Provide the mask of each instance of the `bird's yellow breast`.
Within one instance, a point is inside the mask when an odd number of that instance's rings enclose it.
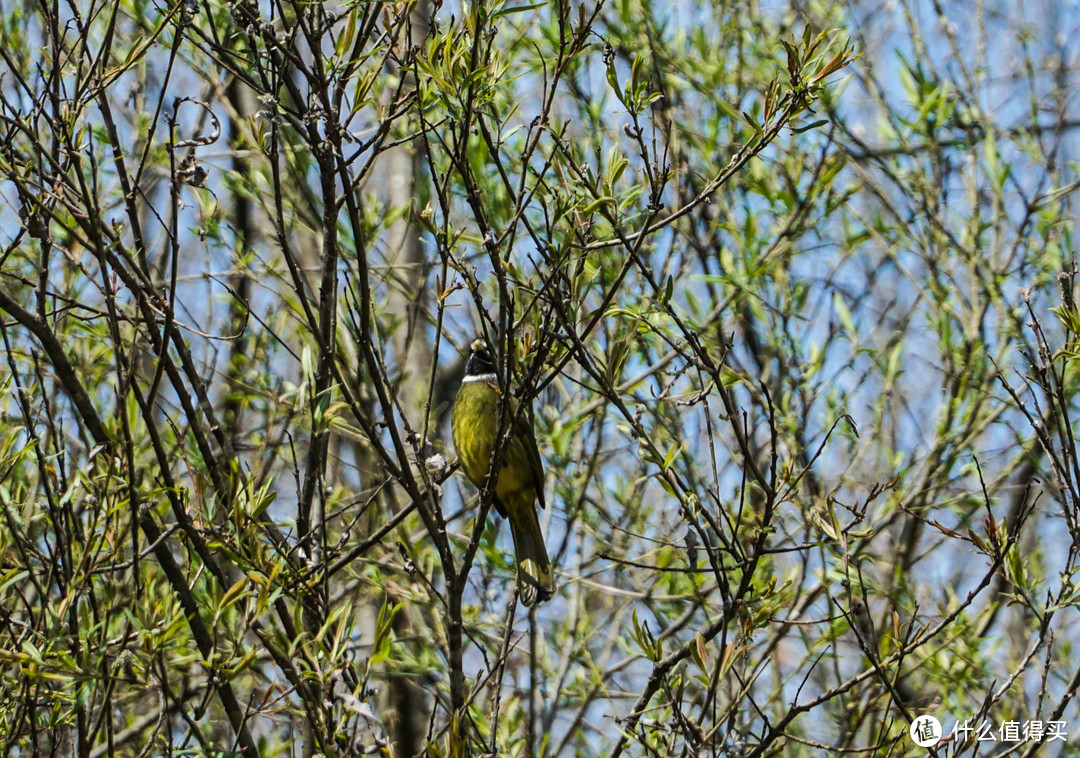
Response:
[[[462,385],[457,395],[452,413],[452,433],[455,447],[462,469],[471,482],[478,487],[482,486],[487,475],[498,429],[498,391],[486,382],[471,382]]]
[[[500,417],[500,394],[494,386],[485,381],[473,381],[462,385],[456,397],[451,419],[453,440],[462,470],[474,485],[482,487],[488,474],[497,437]],[[505,504],[526,499],[530,507],[536,498],[536,473],[524,445],[516,433],[511,435],[495,485],[495,492],[502,513]]]

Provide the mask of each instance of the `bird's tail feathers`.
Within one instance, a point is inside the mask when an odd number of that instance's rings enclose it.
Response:
[[[517,581],[522,601],[527,607],[548,599],[555,593],[555,580],[540,527],[537,509],[531,498],[523,497],[516,501],[506,502],[506,509],[515,547],[517,570]]]

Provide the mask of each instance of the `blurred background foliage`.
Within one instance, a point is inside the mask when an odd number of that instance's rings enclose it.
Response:
[[[1048,736],[1076,721],[1080,466],[1073,430],[1080,317],[1075,300],[1076,22],[1066,4],[928,0],[762,3],[640,1],[508,3],[63,0],[0,5],[0,327],[5,363],[0,441],[0,729],[5,755],[594,756],[924,755],[907,734],[915,715],[933,713],[946,730],[937,755],[1073,750]],[[455,470],[447,419],[469,342],[482,333],[495,345],[501,375],[531,410],[547,473],[544,527],[560,590],[531,611],[517,604],[509,530]],[[952,730],[955,723],[991,724],[994,744]]]

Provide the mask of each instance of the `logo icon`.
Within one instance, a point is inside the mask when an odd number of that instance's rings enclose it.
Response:
[[[921,747],[931,747],[938,744],[943,737],[941,723],[933,716],[927,715],[923,715],[914,719],[911,724],[909,730],[910,735],[915,744]]]

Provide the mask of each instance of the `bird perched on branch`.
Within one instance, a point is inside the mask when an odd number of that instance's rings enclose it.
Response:
[[[543,467],[530,419],[520,413],[517,401],[500,390],[495,366],[487,345],[482,339],[472,343],[463,380],[456,396],[452,413],[452,436],[462,470],[473,484],[482,488],[487,478],[495,452],[502,411],[502,402],[509,401],[510,431],[494,486],[496,512],[509,520],[515,548],[518,586],[522,600],[526,606],[551,598],[555,590],[554,576],[540,528],[536,504],[544,505],[543,482]]]

